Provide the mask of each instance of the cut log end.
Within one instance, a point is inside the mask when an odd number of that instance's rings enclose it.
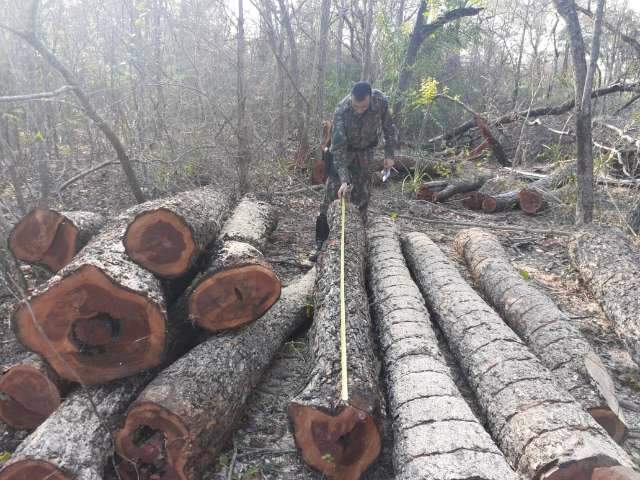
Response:
[[[119,471],[123,479],[140,480],[154,480],[159,479],[166,480],[187,478],[184,469],[190,453],[189,431],[180,418],[171,412],[152,402],[142,402],[137,404],[128,412],[125,424],[121,430],[117,433],[115,438],[116,450],[122,459],[119,466]]]
[[[17,365],[6,372],[0,379],[0,420],[14,428],[31,430],[39,426],[61,403],[61,396],[58,388],[42,371],[27,365]]]
[[[591,480],[640,480],[640,474],[627,467],[618,466],[616,467],[612,467],[596,468],[593,472]]]
[[[490,213],[494,213],[497,209],[497,199],[492,196],[485,196],[483,200],[482,199],[482,203],[481,207],[484,212]]]
[[[78,229],[61,214],[51,210],[35,209],[22,219],[11,232],[9,236],[9,248],[18,259],[29,263],[39,263],[56,272],[70,262],[76,252]]]
[[[625,424],[617,414],[608,408],[594,408],[587,410],[591,415],[609,434],[618,444],[622,443],[626,437],[628,430]]]
[[[435,201],[439,191],[435,191],[428,186],[423,184],[420,187],[416,193],[416,199],[420,200],[429,201]]]
[[[59,480],[72,480],[74,476],[69,476],[50,463],[45,461],[35,460],[22,460],[14,463],[3,469],[0,473],[0,480],[32,480],[36,479]]]
[[[97,384],[124,377],[155,366],[161,361],[165,346],[165,313],[147,297],[114,284],[98,267],[84,265],[41,294],[31,299],[29,304],[22,304],[14,314],[13,327],[19,340],[30,350],[42,355],[60,376],[72,381],[78,381],[77,375],[86,384]]]
[[[532,189],[524,188],[518,193],[518,197],[521,210],[528,214],[535,214],[541,211],[544,207],[544,198],[542,194],[538,191]]]
[[[217,331],[234,328],[255,320],[261,316],[278,300],[281,290],[281,282],[271,269],[261,265],[247,265],[221,271],[203,279],[194,290],[189,299],[189,317],[193,322],[210,331]]]
[[[191,267],[198,253],[191,229],[180,216],[166,209],[157,209],[140,215],[128,226],[124,239],[125,249],[130,258],[144,268],[159,276],[166,278],[174,278],[185,274]]]
[[[472,210],[481,210],[483,207],[483,202],[487,197],[486,195],[479,192],[470,192],[465,195],[462,203],[465,208]]]
[[[621,470],[615,466],[616,461],[608,457],[601,457],[597,456],[584,458],[580,460],[566,463],[555,466],[545,473],[540,476],[540,480],[634,480],[638,477],[628,476],[617,476]],[[623,467],[622,473],[626,475],[632,471]]]
[[[358,480],[379,454],[381,446],[380,434],[373,417],[361,410],[348,406],[341,410],[337,416],[330,415],[311,407],[292,403],[289,407],[289,415],[294,426],[296,443],[301,450],[305,462],[331,479],[338,480]]]

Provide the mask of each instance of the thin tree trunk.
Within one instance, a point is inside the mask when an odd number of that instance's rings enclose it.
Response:
[[[242,194],[249,190],[249,167],[251,163],[251,155],[249,143],[246,113],[245,70],[245,54],[246,48],[245,44],[243,0],[238,0],[237,45],[237,116],[238,126],[237,130],[238,150],[238,171],[240,190]]]

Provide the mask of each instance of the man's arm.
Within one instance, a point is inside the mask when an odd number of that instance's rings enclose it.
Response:
[[[351,179],[348,169],[346,150],[347,150],[347,142],[343,111],[339,106],[334,114],[332,129],[331,145],[330,150],[333,156],[333,164],[339,176],[341,183],[350,183]]]
[[[385,143],[384,148],[385,158],[391,158],[394,156],[395,152],[397,137],[397,129],[393,122],[389,109],[388,101],[385,101],[382,112],[382,127]]]

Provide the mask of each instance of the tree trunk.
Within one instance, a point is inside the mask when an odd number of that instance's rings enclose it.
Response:
[[[243,0],[238,0],[237,44],[237,112],[238,168],[239,185],[241,193],[246,193],[249,189],[249,169],[251,162],[251,153],[248,132],[246,114],[245,73],[245,44],[244,21]]]
[[[10,365],[6,365],[0,378],[0,420],[16,429],[33,430],[58,408],[64,395],[70,390],[71,385],[58,376],[38,355],[25,353]]]
[[[569,245],[569,253],[573,264],[582,279],[599,303],[612,324],[620,339],[624,342],[634,361],[640,365],[640,320],[638,316],[640,309],[640,297],[638,293],[640,286],[640,248],[622,232],[614,228],[591,228],[576,234]]]
[[[434,202],[443,202],[455,195],[461,193],[465,193],[480,189],[488,179],[488,176],[484,175],[480,175],[473,178],[452,180],[444,189],[434,194],[433,199]]]
[[[496,195],[485,195],[485,196],[482,202],[482,210],[487,213],[494,213],[512,209],[518,206],[518,191],[509,191],[511,192],[506,192]]]
[[[637,234],[635,235],[640,235],[640,199],[636,202],[632,208],[629,212],[627,218],[627,223],[632,230]]]
[[[313,354],[312,366],[307,385],[289,404],[289,415],[293,424],[296,443],[306,463],[330,478],[338,480],[354,480],[359,478],[379,454],[381,445],[380,428],[381,394],[378,385],[367,296],[364,275],[365,251],[365,233],[361,218],[356,208],[349,205],[345,227],[344,262],[344,293],[346,301],[346,345],[348,380],[348,401],[341,401],[340,308],[340,232],[341,210],[338,202],[334,202],[329,211],[328,217],[331,233],[318,260],[318,269],[315,293],[315,316],[310,333],[310,349]]]
[[[262,254],[269,236],[276,226],[276,217],[272,205],[253,196],[246,196],[237,207],[232,216],[224,225],[219,240],[212,250],[211,260],[206,271],[195,280],[186,296],[191,321],[210,331],[216,331],[238,327],[255,320],[265,313],[278,299],[281,289],[280,280]]]
[[[481,210],[485,199],[487,198],[487,195],[479,191],[475,192],[470,192],[466,195],[462,203],[464,207],[468,209],[478,211],[476,210]]]
[[[435,244],[425,234],[409,233],[403,239],[404,252],[413,274],[450,347],[476,396],[493,435],[512,466],[521,474],[529,478],[544,478],[548,480],[590,480],[593,468],[614,465],[632,466],[630,458],[582,408],[569,394],[556,386],[551,374],[528,349],[516,335],[464,280]]]
[[[282,345],[305,322],[309,295],[312,295],[315,274],[314,269],[284,289],[281,299],[258,321],[241,330],[214,336],[191,351],[157,376],[143,392],[129,410],[124,426],[116,435],[116,447],[119,455],[126,460],[119,464],[124,479],[182,478],[200,478],[203,468],[209,466],[221,450],[244,410],[245,401]]]
[[[436,195],[443,190],[449,185],[449,180],[433,180],[435,181],[424,182],[420,187],[416,193],[416,197],[418,200],[433,201]]]
[[[57,373],[68,380],[90,384],[102,383],[128,376],[160,364],[177,340],[188,334],[190,328],[179,320],[169,321],[166,314],[165,299],[160,281],[127,257],[122,241],[127,227],[136,213],[146,210],[144,206],[136,206],[117,217],[86,245],[73,261],[45,284],[34,291],[29,299],[21,303],[12,318],[13,328],[19,341],[30,350],[43,356]]]
[[[126,253],[135,262],[157,276],[165,278],[177,278],[189,273],[194,267],[208,246],[217,236],[224,220],[236,201],[236,194],[232,186],[211,185],[201,188],[180,193],[175,196],[149,201],[122,214],[129,217],[128,224],[123,241]]]
[[[627,430],[615,393],[614,383],[602,361],[572,321],[554,304],[552,300],[525,280],[509,261],[504,250],[495,236],[479,229],[472,229],[459,232],[454,243],[457,253],[463,257],[485,296],[513,330],[522,338],[541,361],[554,374],[557,383],[569,392],[605,429],[619,444],[624,440]]]
[[[41,264],[53,272],[56,272],[69,263],[75,255],[99,230],[105,222],[104,216],[98,214],[80,211],[61,212],[36,208],[32,211],[19,222],[11,231],[8,241],[9,248],[16,258],[27,263]]]
[[[0,472],[0,480],[42,479],[59,480],[102,480],[104,476],[104,469],[113,450],[110,432],[115,428],[118,417],[151,379],[153,374],[148,372],[103,386],[77,390],[67,398],[60,408],[35,430],[18,448]]]
[[[373,317],[378,331],[388,389],[390,415],[393,419],[394,443],[393,459],[397,480],[420,480],[454,478],[476,478],[486,480],[509,480],[518,478],[458,390],[441,352],[423,297],[411,277],[403,256],[395,223],[387,217],[377,217],[368,226],[368,283],[370,287]]]

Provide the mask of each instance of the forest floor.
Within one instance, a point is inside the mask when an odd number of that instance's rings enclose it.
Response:
[[[500,239],[515,267],[526,274],[530,281],[550,296],[575,322],[591,342],[611,372],[631,432],[624,446],[640,466],[640,401],[640,371],[625,351],[599,306],[580,283],[570,264],[567,251],[568,235],[535,233],[540,229],[571,231],[573,227],[572,207],[555,207],[530,217],[517,210],[494,214],[472,212],[461,207],[461,196],[456,196],[443,205],[414,200],[414,195],[402,190],[402,177],[372,188],[369,218],[380,214],[394,217],[402,231],[420,231],[429,235],[459,268],[460,272],[473,284],[462,262],[452,251],[452,240],[462,227],[443,224],[428,224],[424,220],[437,220],[520,227],[523,231],[492,230]],[[319,479],[324,478],[307,467],[296,450],[286,411],[288,403],[305,385],[309,358],[305,331],[301,331],[283,346],[261,383],[250,397],[244,417],[227,448],[205,480],[290,480]],[[314,244],[315,217],[323,195],[323,190],[305,186],[306,179],[292,173],[270,173],[258,178],[258,187],[270,192],[280,213],[278,226],[265,253],[285,285],[312,267],[308,255]],[[112,214],[133,203],[126,190],[115,187],[112,174],[106,171],[90,180],[84,181],[64,195],[65,209],[86,209],[90,206],[101,213]],[[597,221],[610,224],[619,223],[621,205],[630,205],[628,189],[598,189]],[[393,440],[387,419],[384,430],[382,454],[366,476],[366,480],[389,480],[393,478],[391,452]],[[449,354],[445,352],[457,377],[458,385],[480,420],[484,420],[460,372]],[[6,341],[8,315],[2,314],[0,346]]]

